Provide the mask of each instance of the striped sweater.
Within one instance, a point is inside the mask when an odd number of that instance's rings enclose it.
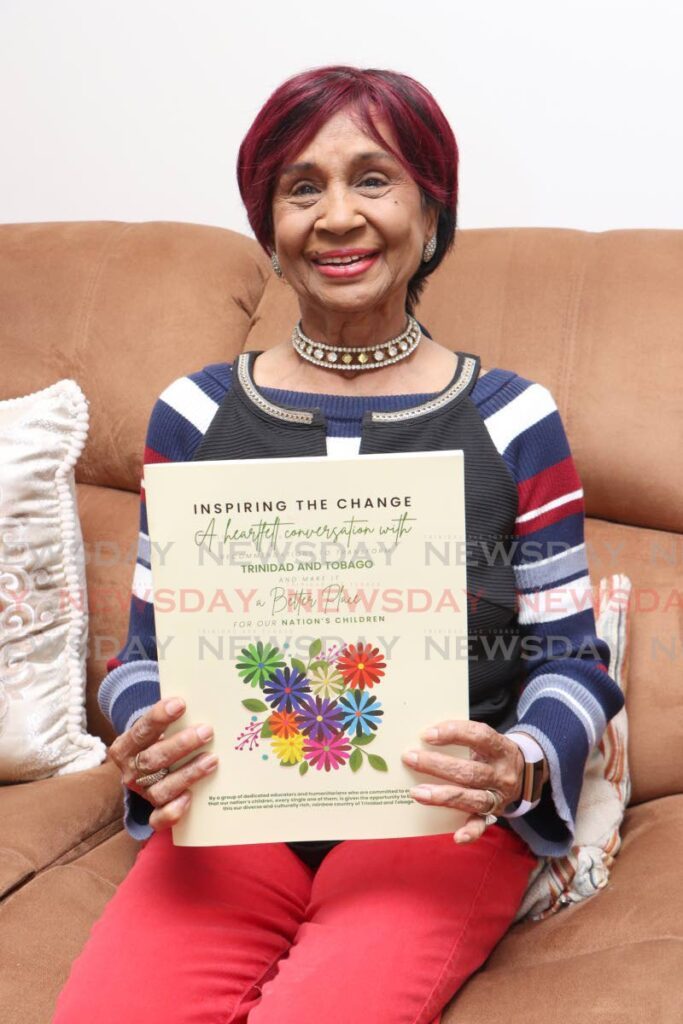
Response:
[[[623,706],[623,693],[608,674],[610,648],[597,637],[584,539],[584,495],[556,405],[548,389],[510,372],[494,368],[477,381],[470,396],[517,487],[518,509],[512,553],[518,604],[517,620],[524,651],[524,681],[517,708],[517,722],[506,734],[523,731],[540,745],[548,762],[550,777],[538,802],[525,815],[505,819],[538,856],[563,856],[572,848],[576,815],[587,755],[599,741],[607,723]],[[150,550],[143,483],[141,490],[139,546],[132,588],[128,637],[120,653],[109,661],[99,695],[100,707],[120,734],[160,697],[150,565]],[[231,382],[232,365],[220,362],[172,382],[155,404],[148,427],[144,462],[190,461]],[[428,400],[432,395],[334,396],[261,388],[271,402],[304,408],[319,406],[327,419],[328,455],[357,453],[363,412],[404,408]],[[151,805],[125,786],[125,828],[137,839],[145,839],[153,832],[148,824]]]

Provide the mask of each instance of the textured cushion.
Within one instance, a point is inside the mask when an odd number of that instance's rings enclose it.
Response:
[[[561,858],[540,858],[515,919],[539,920],[556,912],[564,906],[593,896],[608,884],[610,871],[621,844],[619,829],[631,794],[627,755],[628,728],[626,706],[610,720],[600,741],[588,757],[576,819],[575,843],[568,855]],[[601,580],[595,606],[597,635],[607,641],[611,653],[610,674],[626,692],[627,623],[631,582],[626,575],[615,575]]]
[[[84,395],[73,380],[62,380],[40,391],[0,403],[0,465],[2,474],[0,492],[0,641],[0,782],[28,781],[89,768],[105,760],[105,744],[85,732],[85,665],[87,645],[87,608],[83,546],[76,506],[74,468],[88,432],[88,410]]]

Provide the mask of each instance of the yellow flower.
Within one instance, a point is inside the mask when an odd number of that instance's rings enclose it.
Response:
[[[271,746],[274,754],[280,761],[289,764],[294,764],[303,760],[303,745],[304,737],[301,733],[288,737],[273,737],[271,741]]]

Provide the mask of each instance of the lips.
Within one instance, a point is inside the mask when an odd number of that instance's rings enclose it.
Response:
[[[376,255],[377,250],[340,250],[330,251],[312,259],[318,265],[346,265],[357,262],[365,258]]]
[[[379,252],[375,250],[342,250],[338,251],[330,251],[312,259],[313,264],[321,274],[327,277],[335,277],[339,278],[354,277],[362,274],[373,265],[379,256]]]

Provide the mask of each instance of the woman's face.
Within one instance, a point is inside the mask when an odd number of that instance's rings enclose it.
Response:
[[[347,113],[341,112],[330,119],[302,152],[280,171],[273,199],[275,247],[286,280],[298,294],[304,313],[319,309],[343,313],[364,312],[395,302],[404,310],[408,282],[420,264],[425,243],[435,231],[437,211],[423,207],[419,187],[394,157],[360,129]],[[387,126],[381,120],[376,123],[383,138],[393,141]]]

